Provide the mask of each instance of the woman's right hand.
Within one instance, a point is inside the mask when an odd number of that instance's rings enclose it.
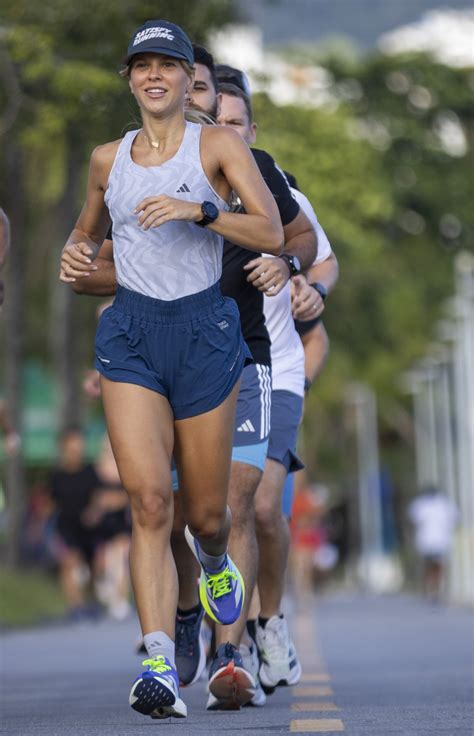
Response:
[[[70,283],[76,281],[77,278],[84,278],[90,275],[90,271],[97,271],[97,266],[92,265],[92,261],[97,257],[99,247],[91,241],[89,242],[67,243],[62,252],[60,264],[60,273],[59,278],[61,282]]]

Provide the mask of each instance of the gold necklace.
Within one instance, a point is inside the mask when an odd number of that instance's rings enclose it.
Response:
[[[151,146],[156,150],[158,150],[160,145],[160,141],[158,140],[153,140],[147,136],[147,134],[143,132],[144,137],[145,137]]]

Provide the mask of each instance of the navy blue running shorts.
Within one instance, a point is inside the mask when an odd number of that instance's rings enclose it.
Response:
[[[109,380],[139,385],[161,394],[168,399],[177,421],[208,412],[220,405],[230,393],[237,382],[245,365],[253,360],[241,333],[239,312],[235,301],[222,295],[217,283],[208,289],[173,301],[159,300],[119,287],[113,305],[104,311],[98,325],[95,344],[97,370]]]
[[[270,426],[271,394],[271,370],[269,366],[258,364],[250,364],[245,367],[242,373],[237,403],[232,454],[232,461],[244,463],[256,467],[263,471],[267,455]],[[177,470],[173,459],[172,468],[172,482],[174,492],[179,488]]]
[[[303,464],[296,454],[296,448],[297,436],[303,409],[303,397],[287,390],[273,390],[271,400],[271,425],[268,452],[268,458],[281,463],[286,468],[287,472],[295,472],[303,468]]]

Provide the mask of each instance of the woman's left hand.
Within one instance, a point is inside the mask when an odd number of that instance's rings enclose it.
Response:
[[[184,221],[199,222],[203,217],[200,203],[194,203],[170,197],[166,195],[158,195],[156,196],[148,197],[141,201],[134,210],[135,214],[139,215],[138,222],[146,231],[152,227],[158,227],[166,222],[178,220]]]

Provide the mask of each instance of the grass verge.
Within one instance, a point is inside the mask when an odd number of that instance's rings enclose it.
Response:
[[[59,585],[54,577],[37,570],[11,570],[0,566],[0,626],[4,628],[29,626],[41,623],[50,619],[63,615],[65,611],[65,604]]]

